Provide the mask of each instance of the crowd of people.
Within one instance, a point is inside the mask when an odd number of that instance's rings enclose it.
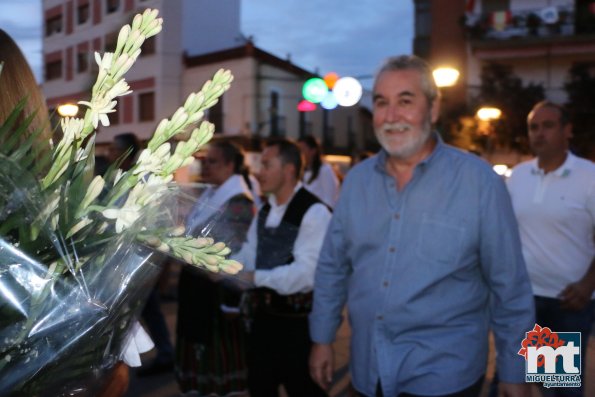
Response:
[[[207,185],[186,216],[186,234],[194,236],[209,236],[226,243],[245,269],[237,276],[224,277],[184,267],[179,276],[176,336],[174,346],[159,308],[159,290],[153,290],[142,317],[158,351],[156,359],[143,371],[145,376],[173,370],[182,392],[205,396],[277,396],[281,384],[290,397],[327,396],[332,381],[334,360],[332,345],[346,309],[351,328],[350,370],[354,396],[478,396],[485,381],[489,332],[495,337],[497,375],[491,391],[507,397],[532,395],[525,377],[525,359],[518,354],[526,334],[537,324],[554,332],[581,332],[581,379],[584,386],[586,350],[595,314],[595,165],[570,153],[568,143],[573,131],[565,108],[549,101],[537,103],[527,117],[528,137],[535,159],[516,166],[507,182],[491,170],[490,165],[477,156],[447,145],[433,126],[440,114],[440,96],[427,63],[414,55],[388,58],[376,75],[373,90],[373,125],[381,150],[356,164],[341,182],[323,156],[319,142],[313,137],[268,140],[263,148],[256,178],[247,172],[243,149],[225,140],[210,144],[201,160],[201,181]],[[126,153],[123,168],[140,147],[131,135],[115,139],[108,161],[97,160],[97,168]],[[4,89],[22,93],[21,87],[6,86],[12,58],[7,59],[1,77],[0,117],[4,119],[16,100],[9,101]],[[582,396],[584,387],[554,388],[555,396]],[[0,46],[11,41],[0,30]],[[27,90],[38,105],[36,90]]]

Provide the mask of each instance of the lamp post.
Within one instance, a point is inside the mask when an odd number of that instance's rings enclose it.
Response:
[[[79,110],[79,109],[78,105],[69,103],[65,103],[67,104],[62,104],[57,107],[57,111],[60,116],[63,117],[73,117],[77,115]]]
[[[451,87],[457,83],[460,73],[457,69],[447,66],[444,66],[434,69],[433,76],[436,84],[438,88]]]
[[[490,156],[494,148],[495,130],[493,123],[503,116],[501,110],[492,106],[483,106],[475,112],[475,118],[466,116],[467,112],[466,100],[459,101],[456,103],[448,103],[450,98],[446,98],[446,94],[451,95],[459,80],[460,74],[457,69],[449,66],[442,66],[433,70],[432,74],[435,82],[443,95],[441,105],[443,108],[441,121],[442,123],[442,129],[446,139],[450,139],[454,144],[472,151],[478,151],[474,142],[478,141],[483,143],[484,153]],[[467,85],[463,86],[459,82],[458,89],[471,87]]]
[[[499,119],[502,115],[502,113],[500,109],[495,107],[484,106],[477,110],[476,115],[480,120],[485,121],[490,121]]]

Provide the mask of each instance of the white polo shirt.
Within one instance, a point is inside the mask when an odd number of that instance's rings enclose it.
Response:
[[[535,295],[556,298],[569,283],[575,282],[584,276],[595,256],[594,232],[595,228],[595,164],[591,162],[568,153],[566,161],[555,171],[545,174],[538,167],[536,159],[522,163],[515,167],[507,183],[519,225],[523,253]]]

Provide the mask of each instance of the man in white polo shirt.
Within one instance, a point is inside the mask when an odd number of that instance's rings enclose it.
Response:
[[[534,106],[528,116],[528,135],[531,148],[537,158],[517,165],[507,183],[519,225],[523,252],[535,297],[537,323],[543,327],[548,327],[555,332],[582,332],[582,374],[586,372],[584,360],[593,319],[595,280],[595,245],[594,241],[595,219],[595,166],[592,162],[575,156],[568,149],[568,141],[572,134],[572,128],[565,109],[555,103],[544,101]],[[573,395],[582,396],[582,389],[566,388],[563,395]]]

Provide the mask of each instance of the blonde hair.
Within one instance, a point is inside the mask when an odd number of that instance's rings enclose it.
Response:
[[[19,47],[14,41],[4,30],[0,29],[0,61],[3,65],[0,74],[0,124],[4,123],[21,99],[26,98],[26,103],[17,121],[16,128],[27,118],[34,114],[25,134],[20,139],[24,140],[37,131],[41,131],[38,143],[32,146],[37,153],[45,152],[49,147],[49,139],[51,135],[51,129],[47,105],[44,97],[31,69]]]

